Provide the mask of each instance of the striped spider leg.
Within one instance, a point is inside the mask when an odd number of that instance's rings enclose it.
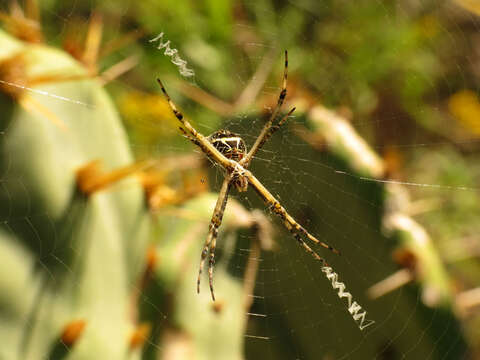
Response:
[[[262,130],[251,149],[244,158],[240,160],[240,164],[247,168],[249,165],[252,158],[256,153],[265,143],[272,134],[285,122],[288,117],[295,109],[294,107],[277,125],[273,125],[273,121],[274,121],[283,104],[286,97],[287,91],[288,63],[288,53],[286,49],[285,51],[284,72],[282,85],[282,89],[279,96],[276,107],[273,110],[269,119],[265,124]]]
[[[249,183],[269,207],[282,220],[283,224],[292,234],[302,247],[325,266],[328,266],[327,262],[314,251],[301,237],[305,237],[311,241],[339,254],[338,250],[314,237],[290,215],[280,203],[248,169],[252,158],[279,127],[284,124],[296,108],[292,109],[275,124],[273,124],[284,102],[286,95],[288,60],[287,50],[285,53],[285,67],[283,79],[283,85],[276,106],[248,154],[243,138],[238,135],[227,130],[219,130],[207,137],[198,132],[184,117],[174,104],[164,87],[161,81],[157,79],[172,111],[182,125],[180,129],[186,137],[203,151],[214,163],[218,164],[224,169],[225,177],[215,207],[209,227],[209,231],[202,250],[197,281],[197,292],[200,292],[200,282],[205,260],[209,255],[209,282],[212,299],[215,300],[213,285],[213,269],[215,261],[215,250],[218,231],[222,221],[230,190],[233,186],[240,192],[246,191]]]
[[[209,231],[202,251],[197,282],[197,293],[200,293],[200,286],[201,276],[205,260],[209,253],[209,267],[208,271],[209,275],[209,285],[212,298],[214,302],[215,300],[213,285],[213,269],[215,261],[214,257],[215,255],[216,241],[218,234],[218,228],[220,227],[228,198],[228,194],[231,186],[231,176],[227,175],[224,180],[217,200],[212,218],[209,227]]]

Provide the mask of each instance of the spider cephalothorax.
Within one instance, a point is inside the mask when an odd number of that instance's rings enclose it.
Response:
[[[246,154],[246,145],[243,139],[239,135],[228,130],[223,130],[223,129],[215,132],[206,138],[215,148],[227,158],[239,162]],[[240,174],[235,173],[232,177],[232,183],[240,193],[247,190],[248,186],[248,180],[246,179]]]
[[[210,141],[216,149],[226,157],[235,161],[239,161],[245,156],[246,152],[246,146],[244,141],[239,135],[229,131],[230,130],[218,130],[206,138]]]

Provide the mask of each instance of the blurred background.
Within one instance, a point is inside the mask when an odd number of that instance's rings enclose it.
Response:
[[[0,359],[456,359],[480,359],[480,196],[480,102],[478,96],[480,73],[480,2],[473,0],[428,1],[355,0],[306,0],[108,1],[4,0],[0,4],[0,349]],[[280,93],[285,48],[289,57],[288,95],[282,113],[295,106],[295,112],[252,161],[251,170],[299,223],[315,236],[342,251],[340,256],[316,247],[338,277],[328,277],[320,263],[309,256],[250,188],[245,194],[232,191],[218,239],[214,280],[217,301],[211,301],[206,277],[197,296],[196,279],[203,244],[224,174],[184,137],[155,80],[160,76],[173,100],[197,130],[206,135],[223,128],[240,134],[251,147],[274,107]],[[346,290],[352,298],[339,296]]]

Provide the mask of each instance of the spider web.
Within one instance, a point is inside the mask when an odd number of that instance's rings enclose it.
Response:
[[[331,9],[342,8],[342,1],[318,4],[308,0],[276,4],[246,1],[242,7],[253,19],[241,14],[233,22],[233,30],[246,37],[242,45],[252,59],[239,58],[216,64],[202,74],[202,62],[191,53],[180,54],[198,75],[188,83],[213,92],[221,86],[221,79],[214,79],[215,68],[229,74],[231,99],[248,86],[253,74],[270,55],[267,79],[258,94],[257,109],[270,110],[280,90],[281,66],[281,49],[289,47],[290,60],[289,105],[300,108],[254,158],[250,170],[279,200],[288,212],[313,235],[340,250],[341,256],[316,248],[332,267],[353,297],[376,323],[361,331],[349,312],[346,300],[340,297],[315,260],[301,248],[251,189],[244,193],[232,193],[230,197],[249,212],[260,208],[274,228],[274,246],[253,259],[257,266],[251,307],[244,312],[246,323],[243,340],[244,358],[291,359],[405,358],[456,359],[478,351],[478,337],[472,329],[478,320],[473,305],[461,307],[468,291],[478,286],[477,266],[478,179],[479,169],[475,161],[478,149],[478,126],[473,118],[478,105],[475,101],[477,59],[475,49],[477,17],[458,4],[434,1],[422,6],[401,1],[396,7],[377,1],[373,7],[361,6],[365,18],[377,12],[372,32],[379,32],[379,26],[401,27],[413,22],[424,31],[438,31],[442,37],[425,41],[418,57],[407,47],[396,41],[393,50],[377,49],[379,57],[347,61],[361,55],[352,51],[357,47],[324,50],[335,41],[336,22],[343,21],[346,29],[365,26],[360,16],[337,20]],[[38,252],[38,272],[44,272],[52,284],[61,284],[67,279],[72,288],[84,286],[81,280],[64,275],[75,271],[75,266],[63,262],[61,242],[70,235],[58,232],[55,210],[36,212],[36,198],[25,177],[9,170],[18,159],[9,154],[2,179],[2,231],[9,247],[17,236],[35,240],[24,247]],[[320,104],[338,111],[376,154],[383,157],[387,171],[385,178],[368,175],[355,170],[355,159],[347,159],[325,138],[316,139],[316,148],[304,135],[312,131],[310,120],[296,100]],[[187,95],[176,89],[174,79],[181,76],[168,57],[147,42],[165,29],[158,28],[146,41],[136,39],[134,46],[158,53],[156,72],[168,68],[173,72],[167,86],[175,101],[205,136],[221,127],[241,134],[248,146],[252,145],[265,120],[263,115],[243,109],[222,116],[186,99]],[[227,264],[229,275],[242,284],[255,237],[249,229],[232,233],[226,221],[219,234],[218,265]],[[392,207],[399,210],[406,227],[433,244],[442,269],[449,285],[447,295],[435,288],[438,278],[428,279],[432,264],[412,253],[416,247],[389,229],[387,215],[392,213]],[[163,137],[160,143],[146,142],[130,133],[129,144],[135,154],[156,156],[199,152],[180,137]],[[88,118],[99,107],[85,99],[54,89],[47,91],[19,85],[37,99],[44,97]],[[66,34],[71,25],[90,23],[84,11],[94,11],[93,3],[89,7],[73,2],[46,15],[64,23],[63,30],[49,38],[48,43],[54,44]],[[418,277],[374,300],[368,296],[368,289],[408,267],[412,255],[416,266],[412,276]],[[142,298],[160,324],[178,324],[178,317],[149,293]],[[131,20],[132,4],[127,2],[115,7],[116,22],[105,27],[111,38],[121,37],[121,26]],[[305,33],[292,39],[301,18],[312,33],[323,30],[324,46],[320,48],[295,46],[312,41]],[[392,83],[405,80],[403,91],[425,87],[420,104],[407,97],[399,104]],[[117,95],[136,90],[132,74],[112,81],[108,90]],[[394,79],[382,79],[382,65],[418,60]],[[210,185],[212,191],[218,191],[223,180],[222,172],[210,165],[207,174],[201,181]],[[449,64],[448,71],[422,75],[420,71],[432,63],[432,53]],[[167,349],[162,334],[155,334],[148,344],[151,350],[144,357]],[[199,53],[215,56],[215,47],[213,43],[193,46]],[[369,79],[370,88],[363,88],[362,72],[378,71],[378,78]],[[67,244],[72,253],[85,252],[84,243],[72,241]],[[2,143],[6,143],[15,123],[1,128]],[[174,215],[163,220],[172,228],[180,226]],[[368,42],[370,33],[359,31],[357,42]],[[29,318],[25,330],[26,338],[36,323],[34,318]],[[338,62],[346,62],[352,68],[338,74]],[[164,34],[182,40],[178,27]],[[93,141],[103,142],[104,133],[91,134]],[[131,277],[127,286],[138,289],[137,277]],[[20,150],[25,139],[15,139],[13,145]],[[211,311],[209,301],[199,300],[206,311]],[[17,326],[6,317],[4,329]],[[208,298],[208,287],[203,287],[200,299]],[[186,48],[184,44],[172,40],[171,47]],[[7,275],[9,262],[21,261],[10,256],[4,270]],[[139,61],[132,71],[146,71]],[[119,189],[132,189],[128,182],[119,184]],[[143,261],[139,255],[132,265],[139,267]],[[11,81],[1,85],[14,88],[19,84]],[[196,291],[193,277],[185,281]],[[152,128],[160,132],[165,128],[155,123]],[[32,285],[32,291],[42,293],[39,285]],[[326,56],[309,56],[306,50]],[[114,159],[120,165],[132,160]],[[221,346],[210,339],[211,346]],[[201,225],[206,231],[208,220]]]

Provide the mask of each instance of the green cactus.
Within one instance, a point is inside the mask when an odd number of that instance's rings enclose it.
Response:
[[[0,31],[0,63],[14,57],[23,62],[21,75],[26,79],[42,76],[84,76],[84,80],[52,82],[21,93],[13,99],[2,96],[2,107],[8,106],[8,116],[2,116],[1,158],[2,172],[1,200],[2,204],[1,253],[3,270],[2,275],[1,307],[2,317],[0,338],[9,339],[0,350],[5,358],[37,359],[42,356],[52,356],[64,327],[71,321],[82,319],[86,322],[85,331],[68,356],[75,358],[90,358],[93,350],[98,358],[119,358],[128,351],[128,337],[134,325],[128,316],[129,298],[133,281],[141,269],[148,238],[148,215],[145,209],[142,189],[136,181],[127,179],[102,192],[87,197],[79,193],[76,184],[76,170],[94,159],[102,159],[106,167],[111,169],[129,164],[132,159],[126,136],[111,101],[98,83],[88,77],[80,65],[64,52],[46,46],[23,43]],[[39,104],[63,122],[61,127],[42,113],[22,106],[26,97],[32,103]],[[38,93],[43,91],[79,101],[75,103]]]

